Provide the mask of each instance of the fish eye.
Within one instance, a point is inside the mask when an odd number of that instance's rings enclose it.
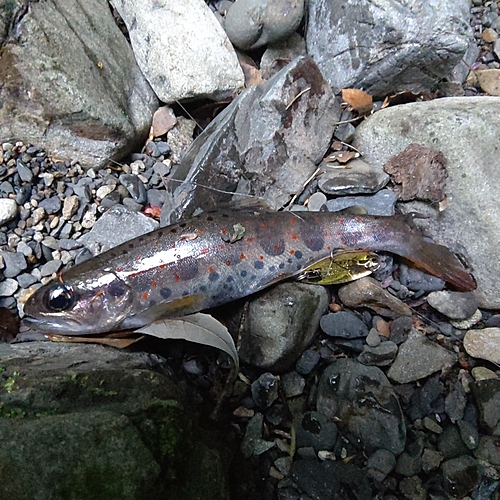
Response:
[[[45,303],[46,307],[52,311],[58,312],[67,310],[71,308],[75,300],[73,292],[71,289],[63,285],[58,285],[50,289],[49,289],[45,295]]]

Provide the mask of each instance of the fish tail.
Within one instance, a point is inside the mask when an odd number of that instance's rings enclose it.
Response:
[[[424,240],[423,238],[419,237],[417,242],[411,246],[411,252],[397,252],[403,257],[409,260],[427,272],[440,278],[451,284],[461,291],[470,291],[476,289],[477,285],[473,276],[465,268],[457,256],[444,246]]]

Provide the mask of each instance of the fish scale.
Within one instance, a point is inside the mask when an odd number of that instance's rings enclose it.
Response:
[[[312,264],[327,257],[336,249],[356,249],[392,252],[412,261],[425,270],[448,281],[459,289],[468,290],[475,288],[475,282],[453,253],[445,247],[426,241],[418,231],[408,225],[402,217],[355,215],[342,213],[272,212],[261,210],[221,210],[204,214],[152,232],[123,244],[63,272],[57,281],[47,284],[30,297],[25,306],[28,324],[40,330],[64,334],[86,334],[141,327],[161,317],[180,316],[223,304],[251,294],[279,281],[296,275]]]

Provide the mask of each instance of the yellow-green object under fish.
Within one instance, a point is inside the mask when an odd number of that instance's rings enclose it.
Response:
[[[315,263],[328,257],[337,249],[391,252],[411,261],[426,271],[447,281],[460,290],[473,290],[476,285],[473,277],[467,272],[454,254],[445,247],[426,241],[418,231],[407,224],[403,218],[340,213],[288,212],[272,212],[264,210],[222,210],[203,214],[167,227],[161,228],[125,243],[60,273],[57,279],[43,286],[32,295],[25,304],[25,324],[37,330],[64,335],[81,335],[140,328],[162,317],[177,317],[213,307],[247,296],[284,279],[296,276]]]

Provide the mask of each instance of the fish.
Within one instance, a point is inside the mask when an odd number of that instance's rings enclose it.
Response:
[[[426,240],[421,233],[401,216],[358,215],[349,213],[279,212],[253,208],[246,210],[223,209],[202,214],[156,230],[124,243],[86,261],[62,271],[55,279],[39,288],[26,302],[24,324],[32,329],[63,335],[84,335],[138,329],[161,318],[178,317],[215,307],[253,294],[285,279],[295,277],[310,266],[327,258],[338,250],[354,250],[391,252],[402,257],[427,272],[443,279],[460,291],[473,290],[476,286],[474,278],[450,249]]]

